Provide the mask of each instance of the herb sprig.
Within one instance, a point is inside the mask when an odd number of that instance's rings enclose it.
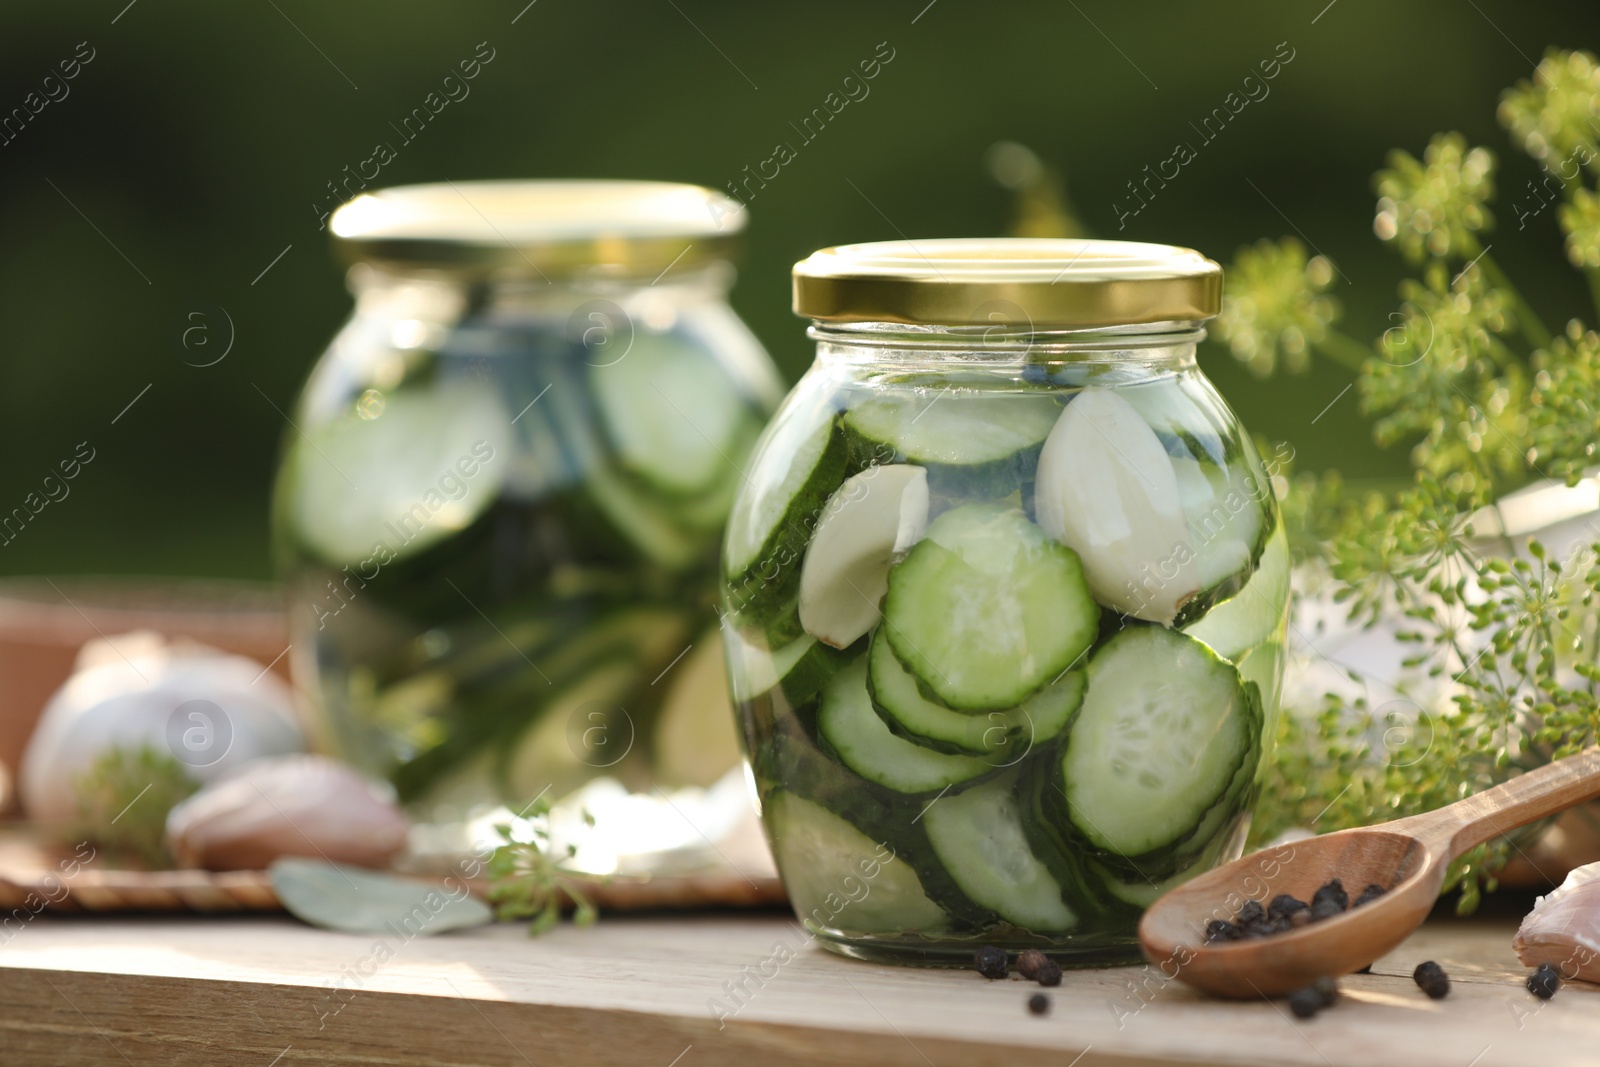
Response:
[[[1279,721],[1275,760],[1258,805],[1254,836],[1263,841],[1297,825],[1336,830],[1430,810],[1600,740],[1600,541],[1556,561],[1537,540],[1516,543],[1501,534],[1494,502],[1509,491],[1546,477],[1576,484],[1595,463],[1600,433],[1600,336],[1577,316],[1552,333],[1489,252],[1497,162],[1493,151],[1450,132],[1434,137],[1420,159],[1398,150],[1376,176],[1375,232],[1418,270],[1402,284],[1393,327],[1368,345],[1337,329],[1342,308],[1328,293],[1335,268],[1291,239],[1242,249],[1231,271],[1217,333],[1236,357],[1257,374],[1303,371],[1312,353],[1349,369],[1379,444],[1411,443],[1412,483],[1390,491],[1355,491],[1335,474],[1294,476],[1284,509],[1301,580],[1320,581],[1360,626],[1385,626],[1412,649],[1395,691],[1352,671],[1364,696],[1327,695],[1319,707],[1288,707]],[[1600,315],[1600,63],[1589,53],[1550,49],[1533,76],[1505,92],[1497,115],[1515,143],[1543,165],[1546,187],[1559,189],[1563,202],[1556,212],[1568,260],[1586,275]],[[1513,846],[1501,840],[1458,860],[1446,886],[1462,889],[1458,909],[1470,912]]]
[[[550,802],[542,797],[529,806],[523,817],[526,831],[507,823],[494,827],[503,843],[494,848],[487,863],[489,898],[501,920],[531,919],[529,936],[539,936],[558,925],[565,902],[573,904],[573,923],[580,927],[592,926],[598,917],[598,909],[583,887],[594,878],[567,865],[576,854],[577,846],[569,843],[561,850],[553,845],[549,828]],[[594,819],[586,810],[582,815],[585,826],[593,827]]]

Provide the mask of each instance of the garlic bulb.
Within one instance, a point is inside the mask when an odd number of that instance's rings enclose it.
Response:
[[[1196,554],[1182,506],[1182,496],[1172,462],[1156,433],[1126,399],[1109,389],[1089,386],[1071,400],[1044,443],[1038,463],[1035,494],[1036,517],[1043,530],[1078,553],[1096,600],[1129,616],[1170,625],[1183,604],[1202,589],[1194,568]]]
[[[1538,899],[1532,911],[1526,916],[1513,940],[1513,947],[1520,960],[1529,967],[1546,962],[1557,968],[1563,978],[1600,982],[1600,863],[1592,863],[1572,870],[1560,887]]]
[[[177,760],[194,780],[205,783],[254,758],[300,751],[304,746],[288,688],[258,662],[196,644],[167,642],[156,634],[136,633],[88,643],[80,653],[76,672],[49,701],[29,742],[20,767],[20,795],[29,818],[39,822],[62,822],[78,817],[76,783],[97,759],[111,749],[135,750],[145,746]]]
[[[261,870],[281,856],[299,856],[378,868],[385,867],[405,845],[409,824],[391,798],[343,763],[316,755],[295,755],[257,761],[209,785],[172,809],[167,820],[168,843],[180,866],[224,870]]]

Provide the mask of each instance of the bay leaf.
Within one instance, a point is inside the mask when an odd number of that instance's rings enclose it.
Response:
[[[406,939],[492,922],[491,908],[466,892],[464,884],[453,878],[450,883],[422,881],[320,860],[286,857],[276,860],[269,869],[275,893],[287,911],[308,924],[337,931],[361,933],[390,933]]]

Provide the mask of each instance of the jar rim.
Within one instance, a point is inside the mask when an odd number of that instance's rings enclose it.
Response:
[[[821,323],[878,322],[936,326],[1005,325],[1029,328],[1088,328],[1209,319],[1221,311],[1222,267],[1193,249],[1160,244],[1082,239],[1022,238],[955,238],[864,243],[821,249],[793,267],[793,306],[795,313]]]
[[[650,181],[537,179],[533,180],[449,182],[394,187],[361,194],[335,210],[328,223],[337,254],[348,264],[362,262],[397,271],[433,270],[470,274],[525,275],[539,281],[591,272],[639,275],[700,266],[730,259],[748,217],[743,205],[710,189],[688,184]]]

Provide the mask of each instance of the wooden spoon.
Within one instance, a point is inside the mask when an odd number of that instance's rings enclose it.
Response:
[[[1333,977],[1359,970],[1395,948],[1424,921],[1437,897],[1450,861],[1487,840],[1600,795],[1600,748],[1589,748],[1440,809],[1372,827],[1347,830],[1266,849],[1203,874],[1158,898],[1147,910],[1138,928],[1143,952],[1164,974],[1218,995],[1237,998],[1286,995],[1322,977]],[[1279,934],[1245,940],[1206,943],[1206,925],[1212,919],[1232,920],[1247,899],[1266,903],[1283,892],[1309,902],[1317,887],[1338,877],[1353,900],[1369,883],[1385,887],[1385,895],[1340,915]]]

